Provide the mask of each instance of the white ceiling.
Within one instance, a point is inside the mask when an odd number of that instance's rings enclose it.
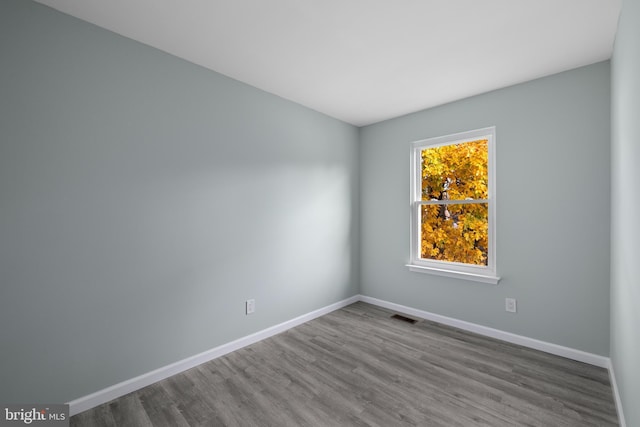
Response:
[[[36,0],[56,9],[344,121],[361,126],[503,87],[611,58],[621,0],[144,0]]]

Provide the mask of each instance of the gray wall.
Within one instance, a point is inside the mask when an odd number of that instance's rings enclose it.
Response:
[[[358,293],[358,132],[356,128],[32,2],[21,0],[2,0],[0,8],[0,402],[59,402],[73,399],[343,299]],[[253,316],[244,316],[244,300],[255,297],[258,311]]]
[[[365,127],[361,131],[361,294],[598,354],[609,355],[609,310],[610,64],[603,62]],[[497,286],[410,272],[405,266],[409,259],[409,143],[416,140],[485,127],[497,126],[497,268],[503,279]],[[507,313],[504,309],[505,296],[518,299],[518,314]]]
[[[640,318],[640,165],[640,0],[624,0],[622,7],[612,61],[612,169],[611,284],[611,357],[628,426],[640,426]]]

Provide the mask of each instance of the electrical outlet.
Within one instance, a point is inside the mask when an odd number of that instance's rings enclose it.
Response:
[[[246,314],[253,314],[255,311],[255,299],[250,299],[246,301]]]
[[[512,298],[506,298],[505,301],[505,309],[507,312],[511,312],[515,313],[517,310],[517,304],[516,299]]]

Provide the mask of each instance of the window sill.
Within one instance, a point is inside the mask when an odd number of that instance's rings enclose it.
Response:
[[[501,277],[490,275],[486,275],[474,273],[469,273],[423,266],[408,264],[406,265],[410,271],[415,272],[430,274],[453,278],[485,283],[497,285]]]

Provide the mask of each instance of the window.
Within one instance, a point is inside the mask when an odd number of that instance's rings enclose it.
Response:
[[[418,141],[411,144],[411,258],[408,268],[415,271],[496,284],[499,280],[496,274],[495,239],[495,126],[473,131]]]

